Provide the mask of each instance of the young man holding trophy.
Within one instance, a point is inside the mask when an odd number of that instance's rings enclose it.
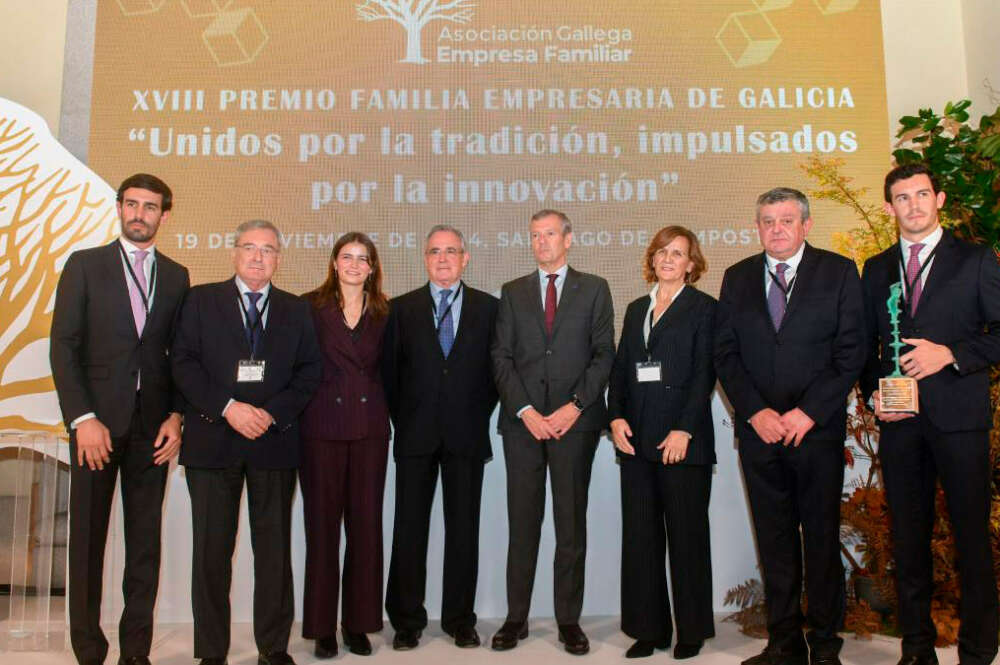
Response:
[[[940,226],[939,212],[946,198],[926,164],[913,163],[892,169],[884,180],[886,211],[897,219],[899,242],[865,263],[862,277],[871,354],[861,380],[866,397],[870,395],[880,426],[880,457],[890,510],[899,597],[899,617],[902,636],[902,665],[931,665],[937,662],[934,650],[936,634],[930,611],[933,584],[930,542],[933,527],[936,484],[939,479],[944,490],[955,535],[961,581],[959,656],[961,665],[988,665],[997,654],[998,604],[988,531],[990,496],[989,431],[992,425],[989,395],[989,367],[1000,360],[1000,263],[991,248],[961,241]]]

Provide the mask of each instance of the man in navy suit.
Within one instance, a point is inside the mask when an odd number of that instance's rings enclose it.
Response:
[[[488,423],[498,398],[492,375],[490,348],[497,311],[497,299],[464,283],[460,278],[470,259],[461,231],[444,224],[434,226],[427,235],[424,254],[429,283],[394,299],[384,341],[384,386],[394,425],[394,455],[396,466],[395,522],[386,601],[386,610],[395,629],[394,650],[414,649],[428,618],[424,606],[429,520],[439,470],[441,475],[445,535],[441,625],[460,648],[480,645],[474,609],[478,570],[479,519],[484,464],[492,455]]]
[[[937,661],[934,649],[936,631],[930,613],[933,582],[930,542],[934,521],[937,480],[944,490],[955,537],[960,583],[959,661],[964,665],[988,665],[998,651],[998,603],[989,533],[990,489],[989,431],[992,425],[989,391],[989,367],[1000,361],[1000,266],[991,248],[961,241],[940,226],[939,212],[946,198],[925,164],[915,163],[894,168],[884,179],[885,210],[895,217],[899,230],[899,242],[866,262],[862,276],[871,352],[861,382],[866,395],[871,395],[880,426],[880,457],[891,517],[902,642],[901,665],[931,665]],[[890,285],[898,282],[902,287],[899,328],[905,347],[900,357],[901,370],[918,381],[919,413],[883,413],[877,381],[895,370],[888,302]]]
[[[230,644],[230,591],[232,562],[242,494],[246,485],[254,567],[253,625],[259,665],[295,665],[286,651],[294,615],[291,563],[291,507],[300,452],[299,416],[322,380],[322,358],[309,306],[303,299],[277,288],[270,281],[280,262],[280,234],[271,222],[256,220],[239,225],[233,255],[236,276],[223,282],[200,285],[191,290],[182,309],[172,354],[173,376],[186,401],[185,447],[181,455],[191,499],[193,519],[192,599],[195,655],[205,665],[224,665]]]
[[[119,629],[121,665],[148,665],[159,571],[161,515],[169,461],[180,450],[182,401],[171,380],[168,353],[177,314],[189,285],[188,271],[154,247],[158,227],[169,219],[173,192],[160,178],[147,174],[135,174],[124,181],[117,191],[117,207],[122,235],[108,245],[74,252],[67,260],[59,281],[52,321],[50,355],[53,376],[64,421],[70,433],[71,469],[69,568],[69,611],[71,640],[75,656],[82,665],[101,665],[109,647],[100,625],[104,554],[114,489],[119,470],[125,526],[124,608]]]
[[[843,482],[846,429],[846,398],[862,370],[866,356],[861,286],[856,266],[850,260],[805,243],[812,224],[807,197],[795,189],[775,188],[758,197],[756,223],[764,251],[730,267],[724,275],[717,314],[715,361],[718,377],[735,411],[735,427],[763,574],[768,618],[769,643],[763,653],[743,661],[743,665],[805,665],[807,658],[811,665],[838,665],[842,639],[837,635],[844,609],[844,573],[839,550],[839,508]],[[804,557],[805,567],[808,635],[803,640],[803,617],[800,605]]]

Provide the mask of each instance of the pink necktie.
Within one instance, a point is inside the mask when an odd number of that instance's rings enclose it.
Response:
[[[918,254],[924,248],[924,244],[920,243],[916,243],[910,246],[910,254],[906,270],[906,275],[907,283],[910,289],[910,317],[914,316],[920,298],[922,293],[922,285],[918,276],[920,272],[921,266]]]
[[[143,295],[148,296],[148,291],[147,282],[144,269],[144,261],[148,254],[147,250],[137,250],[133,255],[133,269],[138,286],[129,279],[128,281],[131,306],[137,333],[140,337],[142,334],[147,315],[143,300]],[[142,294],[138,291],[141,287]]]

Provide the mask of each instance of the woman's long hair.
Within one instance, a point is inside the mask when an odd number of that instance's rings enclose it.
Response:
[[[336,269],[336,259],[344,246],[353,243],[361,244],[367,249],[372,272],[364,282],[364,290],[367,295],[367,308],[373,318],[377,320],[387,316],[389,308],[388,299],[382,290],[382,270],[376,247],[367,235],[361,232],[351,231],[341,236],[335,244],[331,253],[326,280],[315,290],[305,294],[306,299],[317,309],[321,308],[332,300],[342,311],[344,304],[343,295]]]

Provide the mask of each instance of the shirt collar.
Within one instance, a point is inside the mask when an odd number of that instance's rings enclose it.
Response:
[[[126,252],[131,256],[137,251],[141,249],[128,241],[124,236],[120,236],[119,241]],[[152,245],[146,249],[150,258],[155,257],[155,245]]]
[[[943,229],[940,225],[930,234],[920,241],[925,246],[919,251],[922,253],[929,251],[935,248],[943,236]],[[904,256],[908,257],[909,253],[909,248],[915,243],[900,236],[900,245]]]
[[[235,276],[235,282],[238,289],[241,294],[245,294],[252,291],[238,276]],[[269,281],[264,287],[259,290],[263,298],[267,298],[271,285]]]
[[[655,307],[655,305],[659,289],[659,283],[657,282],[652,288],[650,293],[651,303],[651,307]],[[686,286],[686,284],[682,284],[680,289],[676,292],[670,302],[674,302]]]
[[[432,281],[428,281],[432,296],[435,302],[439,301],[440,293],[445,289]],[[451,291],[449,295],[450,298],[457,297],[458,292],[462,283],[460,279],[449,287]]]
[[[792,256],[783,260],[777,259],[765,253],[765,268],[772,272],[775,270],[778,263],[785,263],[788,267],[785,273],[794,273],[802,259],[806,244],[804,241],[796,253]]]
[[[558,275],[557,282],[558,282],[565,277],[568,271],[568,264],[562,264],[564,265],[553,273],[550,273],[540,268],[539,267],[538,271],[541,281],[544,285],[547,279],[547,275],[552,274]]]

